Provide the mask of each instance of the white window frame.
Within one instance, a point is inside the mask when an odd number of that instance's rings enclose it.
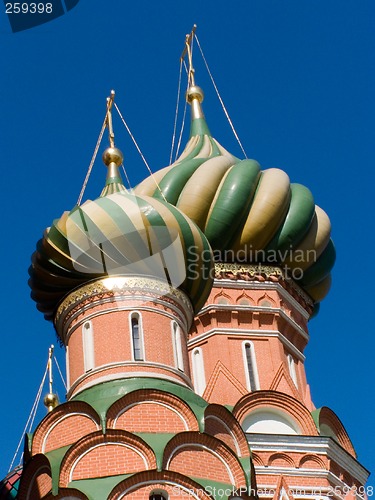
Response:
[[[194,385],[195,392],[199,395],[203,394],[206,387],[205,371],[204,366],[203,351],[199,346],[193,349],[191,356],[193,373]],[[199,361],[197,360],[196,355],[199,354]]]
[[[250,340],[246,340],[242,342],[242,348],[244,367],[247,389],[252,392],[260,389],[259,379],[256,359],[255,350],[253,342],[249,341]],[[250,355],[251,365],[249,368],[246,345],[250,345]],[[252,371],[252,377],[254,381],[252,385],[249,369],[250,367]],[[251,386],[254,385],[254,387]]]
[[[83,322],[82,329],[82,337],[83,353],[84,369],[85,373],[89,372],[95,368],[95,359],[94,336],[94,331],[92,323],[90,320]]]
[[[129,315],[129,330],[130,334],[131,352],[131,356],[132,360],[136,362],[140,362],[145,361],[145,351],[143,331],[143,327],[142,316],[139,311],[132,311]],[[138,327],[139,339],[140,347],[141,359],[135,359],[135,350],[134,341],[132,319],[137,317],[138,323]]]
[[[294,384],[295,384],[296,388],[298,388],[298,380],[297,376],[296,365],[294,357],[290,354],[288,354],[287,357],[288,366],[289,370],[289,373],[292,379]]]
[[[183,357],[182,340],[182,334],[181,329],[178,323],[174,319],[171,323],[172,338],[173,344],[174,353],[175,361],[175,365],[179,371],[184,372],[184,362]]]

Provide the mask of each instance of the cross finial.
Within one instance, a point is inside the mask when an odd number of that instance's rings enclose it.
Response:
[[[58,397],[57,396],[53,391],[53,384],[52,363],[54,348],[52,344],[49,349],[47,366],[49,378],[49,393],[45,396],[44,401],[44,403],[48,410],[48,412],[51,412],[59,403]]]
[[[115,91],[111,89],[110,95],[107,99],[107,124],[109,135],[109,140],[110,146],[111,148],[115,147],[114,138],[114,134],[112,122],[112,108],[115,96]]]
[[[198,25],[194,24],[190,34],[187,34],[185,40],[185,47],[181,55],[180,59],[181,63],[184,59],[187,53],[189,66],[188,71],[188,76],[189,86],[195,86],[195,82],[194,73],[195,71],[193,67],[192,54],[192,44],[197,26]]]

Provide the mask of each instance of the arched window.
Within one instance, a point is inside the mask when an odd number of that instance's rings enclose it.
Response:
[[[182,339],[181,330],[179,326],[176,321],[172,321],[172,332],[174,352],[175,354],[176,365],[178,369],[179,370],[183,372],[184,370],[183,354],[182,345]]]
[[[93,326],[90,320],[83,323],[82,330],[83,351],[84,367],[84,371],[87,372],[91,370],[95,367],[95,360],[94,343]]]
[[[287,358],[289,370],[290,375],[296,387],[298,388],[297,373],[296,374],[295,362],[293,357],[290,353],[289,355],[288,353]]]
[[[254,391],[259,389],[259,382],[256,361],[255,352],[253,343],[249,341],[245,341],[242,345],[243,351],[244,366],[247,385],[248,391]]]
[[[201,348],[195,348],[192,353],[192,364],[193,370],[194,386],[196,394],[202,395],[204,391],[206,386],[204,366],[203,355]]]
[[[142,324],[141,317],[139,313],[132,313],[130,316],[130,322],[131,340],[133,360],[136,361],[144,361],[144,352],[143,339]]]

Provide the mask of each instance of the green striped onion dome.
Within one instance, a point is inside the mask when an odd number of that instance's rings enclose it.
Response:
[[[309,189],[300,184],[291,183],[287,174],[281,170],[274,168],[263,170],[256,161],[250,159],[240,160],[229,153],[211,136],[200,107],[202,96],[197,92],[197,97],[190,100],[192,107],[192,122],[190,138],[183,152],[175,163],[159,171],[139,184],[135,190],[136,194],[151,196],[157,199],[165,199],[186,214],[206,235],[214,251],[215,260],[230,262],[267,263],[281,266],[297,281],[316,303],[320,302],[329,291],[331,279],[330,273],[335,260],[335,248],[330,238],[331,226],[329,218],[321,208],[315,205],[313,197]]]
[[[71,290],[92,280],[105,276],[148,276],[166,280],[172,287],[182,289],[190,298],[194,311],[198,311],[203,305],[207,298],[212,286],[212,252],[206,237],[192,221],[178,209],[162,200],[145,196],[128,193],[122,184],[118,171],[108,177],[106,186],[98,199],[86,202],[65,213],[46,230],[44,236],[38,243],[29,272],[32,297],[37,303],[38,309],[44,313],[46,319],[52,320],[58,304]]]

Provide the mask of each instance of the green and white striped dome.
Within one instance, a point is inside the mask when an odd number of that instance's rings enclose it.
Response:
[[[167,202],[146,196],[129,194],[124,187],[117,169],[107,179],[107,183],[100,197],[93,201],[88,201],[70,211],[65,213],[46,230],[43,238],[38,242],[37,249],[32,258],[29,283],[32,290],[32,297],[37,303],[37,308],[45,314],[46,319],[53,319],[57,305],[70,291],[92,280],[105,276],[148,276],[166,280],[172,287],[182,289],[189,297],[195,313],[203,306],[211,289],[213,276],[212,268],[213,262],[211,248],[205,236],[193,222],[179,210]]]
[[[151,196],[157,199],[165,199],[186,214],[206,235],[214,251],[215,259],[227,262],[257,262],[278,265],[288,270],[290,274],[309,294],[315,302],[320,302],[328,292],[331,280],[330,272],[335,260],[335,249],[330,237],[331,225],[327,214],[316,205],[309,189],[300,184],[291,183],[287,174],[281,170],[274,168],[263,170],[255,160],[240,160],[229,153],[211,136],[200,107],[201,96],[192,100],[192,122],[190,139],[181,155],[175,163],[159,171],[139,184],[135,190],[136,194]]]

